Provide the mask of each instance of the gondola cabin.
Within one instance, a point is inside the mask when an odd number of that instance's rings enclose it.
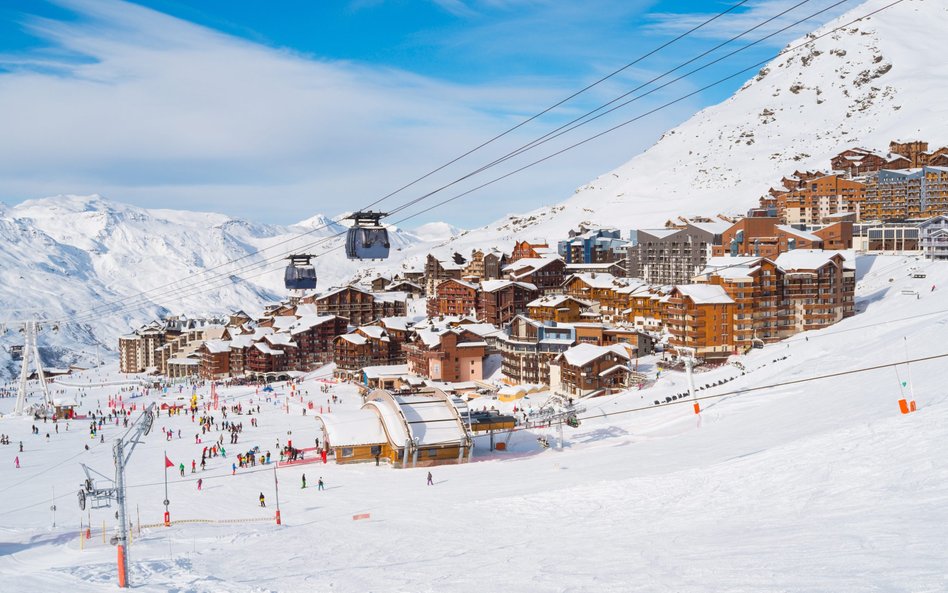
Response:
[[[358,212],[349,216],[354,222],[347,232],[346,245],[346,253],[348,258],[362,260],[385,259],[389,256],[390,244],[387,229],[380,223],[381,219],[386,214],[379,212]]]
[[[317,279],[315,269],[311,262],[312,255],[291,255],[287,259],[290,261],[285,270],[284,278],[286,290],[311,290],[316,288],[317,284]]]

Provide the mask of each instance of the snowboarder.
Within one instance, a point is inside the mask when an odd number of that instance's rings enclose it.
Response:
[[[305,474],[302,474],[302,488],[305,489],[306,487],[306,478]]]
[[[322,477],[320,476],[318,480],[318,489],[319,491],[324,490],[324,483]]]
[[[431,472],[429,471],[427,475],[427,485],[433,485],[433,477]]]
[[[265,507],[265,497],[263,493],[261,492],[259,496],[259,500],[260,504],[261,507]]]

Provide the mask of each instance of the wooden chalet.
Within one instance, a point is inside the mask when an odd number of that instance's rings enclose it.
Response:
[[[535,299],[538,294],[537,287],[531,284],[506,280],[490,280],[481,283],[477,298],[477,310],[479,318],[486,323],[499,326],[507,323],[515,316],[526,312],[528,303]]]

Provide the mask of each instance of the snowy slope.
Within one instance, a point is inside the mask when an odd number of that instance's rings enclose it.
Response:
[[[577,190],[575,194],[558,206],[542,208],[514,219],[508,218],[471,233],[464,240],[509,243],[508,235],[560,237],[583,221],[623,229],[652,228],[678,216],[742,213],[757,204],[757,199],[795,170],[828,169],[830,157],[852,145],[884,150],[893,139],[926,139],[935,147],[948,144],[948,77],[940,51],[932,51],[933,41],[948,36],[948,3],[928,0],[907,0],[886,11],[771,62],[728,100],[699,112],[683,124],[667,132],[653,147]],[[811,34],[819,35],[890,3],[890,0],[868,0]],[[738,70],[746,61],[734,61],[726,71]],[[801,38],[788,45],[797,46],[808,38]]]
[[[700,390],[700,395],[733,393],[707,402],[699,422],[688,404],[654,408],[650,402],[683,389],[683,375],[668,371],[654,388],[591,401],[580,428],[566,430],[566,451],[539,450],[534,437],[553,431],[520,432],[511,437],[509,453],[489,453],[486,438],[479,438],[473,464],[433,468],[434,486],[425,486],[426,469],[393,470],[372,465],[308,465],[278,470],[282,527],[272,524],[276,496],[272,469],[230,471],[234,453],[258,444],[264,452],[289,438],[307,445],[317,434],[312,416],[303,416],[298,399],[285,414],[280,402],[259,401],[252,386],[221,390],[226,400],[262,403],[256,429],[246,415],[230,417],[246,426],[238,446],[227,446],[227,459],[212,458],[205,473],[169,474],[172,519],[272,519],[269,523],[192,524],[145,528],[131,543],[132,581],[140,591],[364,591],[479,592],[485,589],[549,592],[945,591],[944,525],[948,522],[948,460],[948,400],[942,387],[947,358],[790,385],[780,383],[948,352],[943,340],[948,299],[948,265],[882,256],[859,260],[858,315],[835,326],[757,350],[741,360],[748,373],[729,367],[698,374],[698,386],[733,377],[723,386]],[[29,435],[31,419],[0,418],[0,431],[25,444],[21,470],[13,467],[14,446],[1,448],[0,582],[16,582],[19,590],[93,592],[114,586],[115,549],[101,540],[101,523],[114,530],[113,508],[79,513],[75,498],[82,462],[107,473],[111,462],[110,442],[122,429],[107,426],[105,444],[90,440],[80,422],[58,433],[40,423],[41,436]],[[160,416],[154,433],[136,450],[129,473],[129,505],[134,522],[159,523],[162,513],[164,452],[177,464],[201,457],[190,416]],[[899,414],[900,383],[909,379],[920,411],[907,417]],[[344,409],[356,409],[362,402],[351,386],[335,386]],[[88,386],[80,377],[86,406],[117,390]],[[80,551],[79,524],[90,517],[96,530]],[[163,440],[161,429],[182,430],[183,439]],[[318,381],[302,388],[321,405]],[[311,487],[320,476],[328,486],[322,493]],[[267,510],[256,505],[259,492],[267,496]],[[903,296],[902,289],[917,289],[921,298]],[[56,496],[56,528],[49,506]],[[928,274],[924,280],[909,277],[914,270]],[[305,472],[310,488],[299,488]]]

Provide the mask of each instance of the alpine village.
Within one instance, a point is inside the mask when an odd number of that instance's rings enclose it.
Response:
[[[291,256],[285,279],[290,298],[270,305],[257,317],[238,310],[221,317],[168,316],[140,327],[119,339],[120,372],[160,374],[166,380],[200,380],[221,383],[288,381],[326,365],[334,365],[333,380],[358,386],[365,405],[344,418],[328,405],[314,408],[329,455],[338,463],[385,460],[396,467],[463,462],[470,453],[472,434],[539,423],[574,422],[583,401],[629,389],[639,389],[650,406],[694,396],[693,375],[728,363],[728,357],[810,330],[824,328],[854,314],[855,253],[909,254],[948,260],[948,146],[930,150],[927,141],[891,142],[886,150],[847,148],[830,160],[826,171],[790,171],[743,216],[682,214],[661,228],[623,229],[580,226],[562,238],[519,238],[508,253],[488,244],[469,253],[431,252],[415,269],[405,265],[396,274],[371,274],[342,286],[318,290],[310,255]],[[388,251],[386,230],[370,213],[360,213],[346,246],[359,259],[383,259]],[[688,372],[692,389],[660,400],[649,398],[646,391],[662,372]],[[559,405],[544,414],[528,403],[501,414],[493,401],[516,402],[527,396]],[[436,422],[446,437],[420,449],[408,436],[426,423],[430,434]]]

